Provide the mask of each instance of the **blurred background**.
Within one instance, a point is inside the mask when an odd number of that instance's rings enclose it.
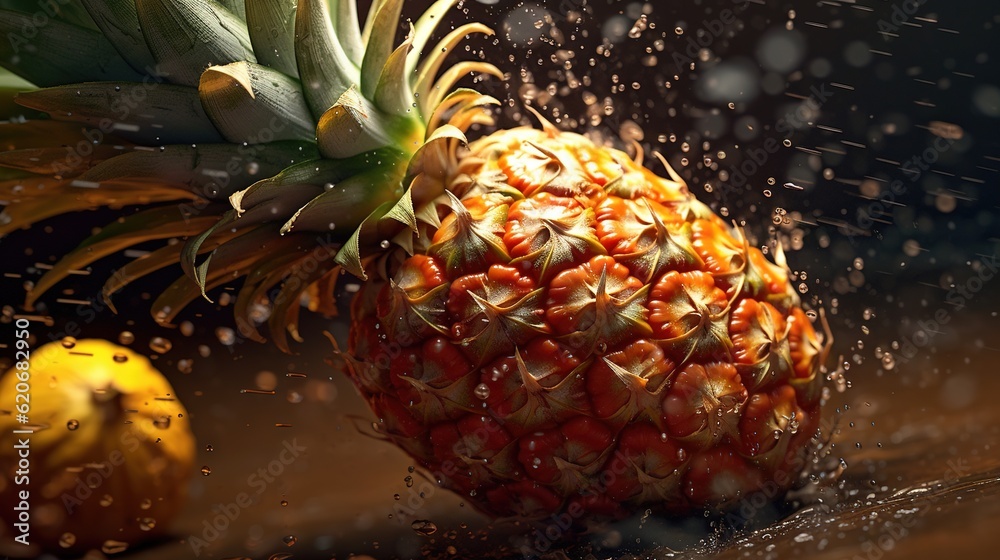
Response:
[[[997,257],[1000,250],[1000,84],[996,35],[1000,11],[994,4],[928,0],[806,3],[712,0],[684,2],[467,0],[448,15],[455,25],[478,19],[497,29],[497,37],[472,39],[470,48],[508,73],[508,80],[479,82],[473,86],[505,101],[500,124],[530,123],[522,106],[531,104],[563,128],[584,132],[628,150],[660,151],[714,210],[742,225],[757,246],[778,235],[803,299],[825,309],[834,333],[827,428],[838,481],[826,492],[760,513],[740,531],[701,521],[633,520],[604,530],[553,557],[802,556],[822,558],[936,558],[947,553],[991,558],[1000,508],[1000,410],[991,399],[1000,391]],[[345,337],[344,320],[303,317],[304,342],[292,357],[254,342],[235,343],[225,289],[183,312],[174,331],[154,326],[147,306],[179,268],[116,296],[117,315],[99,303],[102,281],[129,257],[104,260],[47,295],[40,311],[54,319],[40,340],[63,333],[118,340],[124,330],[134,334],[133,348],[154,358],[188,408],[199,443],[198,467],[186,513],[163,543],[114,556],[140,559],[267,557],[280,552],[300,558],[393,557],[479,557],[498,551],[510,524],[491,527],[457,496],[433,487],[399,450],[372,437],[370,412],[338,369],[323,329]],[[88,211],[0,239],[5,276],[0,283],[5,318],[19,311],[26,284],[112,214]],[[254,502],[213,539],[204,533],[222,507],[246,492]],[[439,530],[428,536],[410,528],[415,520],[431,520]],[[415,18],[430,2],[407,1],[403,14]],[[286,465],[279,459],[289,446],[303,451]],[[2,75],[0,87],[18,87],[17,81]],[[206,548],[193,547],[192,535],[206,541]]]

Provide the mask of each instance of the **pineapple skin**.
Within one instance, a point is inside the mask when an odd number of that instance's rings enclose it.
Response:
[[[796,482],[820,417],[823,348],[789,281],[786,269],[773,264],[689,192],[682,181],[661,178],[617,151],[598,147],[582,136],[546,127],[541,130],[522,128],[500,131],[472,143],[447,181],[455,197],[437,228],[426,226],[415,236],[413,257],[399,252],[380,277],[364,284],[354,300],[347,361],[352,379],[377,416],[380,433],[407,452],[436,479],[490,516],[533,518],[568,513],[577,525],[596,518],[621,518],[641,508],[681,515],[707,509],[723,510],[766,485],[770,492],[786,490]]]

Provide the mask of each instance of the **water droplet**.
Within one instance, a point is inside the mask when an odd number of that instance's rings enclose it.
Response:
[[[62,339],[61,343],[64,348],[71,349],[75,347],[77,340],[73,337],[67,336]]]
[[[194,326],[192,322],[188,321],[183,321],[180,326],[180,331],[183,336],[188,337],[192,336],[194,333]]]
[[[153,424],[155,428],[162,429],[168,429],[170,426],[171,420],[170,416],[164,415],[165,416],[160,416],[153,420]]]
[[[128,543],[111,539],[109,539],[103,542],[100,550],[106,554],[118,554],[123,552],[128,549]]]
[[[60,547],[65,548],[70,548],[76,543],[76,537],[73,533],[67,532],[61,535],[59,541]]]
[[[66,425],[68,430],[73,431],[77,430],[79,428],[80,424],[79,420],[74,419],[70,419],[67,423]]]
[[[289,503],[287,500],[282,500],[281,499],[280,504],[282,507],[287,507]]]
[[[480,383],[475,387],[474,392],[476,397],[482,400],[486,400],[490,395],[490,390],[489,386],[484,383]]]
[[[412,487],[414,483],[413,478],[412,476],[408,476],[404,478],[405,485],[408,487]]]
[[[436,533],[438,528],[434,523],[428,520],[422,520],[418,519],[411,523],[411,528],[417,533],[426,536]]]
[[[117,363],[124,363],[128,361],[128,357],[124,353],[118,352],[113,355],[113,360]]]
[[[233,329],[226,327],[219,327],[215,329],[216,337],[221,344],[228,346],[235,344],[236,340],[236,335]]]
[[[178,361],[177,366],[178,371],[185,374],[190,374],[193,370],[193,360],[186,358]]]
[[[167,352],[172,348],[172,344],[169,340],[162,337],[155,337],[150,340],[149,346],[151,350],[160,354],[163,354]]]
[[[140,504],[140,508],[143,510],[149,510],[152,506],[152,500],[148,498],[144,498]]]
[[[134,343],[135,337],[133,333],[129,331],[123,331],[119,334],[118,339],[119,343],[123,345],[128,345]]]
[[[213,452],[214,450],[214,449],[213,445],[209,444],[205,446],[205,451],[209,452]]]
[[[387,240],[382,240],[380,243],[380,247],[384,250],[390,249],[389,248],[391,243]]]
[[[155,518],[147,517],[140,519],[139,527],[143,531],[150,531],[155,528],[156,524]]]
[[[210,467],[208,466],[203,466],[201,469],[201,473],[205,476],[209,476],[212,472]]]
[[[894,359],[892,353],[886,352],[882,358],[882,365],[884,369],[888,370],[892,370],[894,367]]]
[[[114,501],[113,497],[109,494],[105,494],[100,498],[99,504],[103,507],[109,507]]]
[[[290,547],[294,546],[297,542],[297,538],[293,535],[288,535],[282,538],[282,540],[286,546]]]

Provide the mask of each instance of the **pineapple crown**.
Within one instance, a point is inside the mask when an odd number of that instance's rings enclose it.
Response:
[[[435,28],[458,0],[437,0],[410,26],[402,44],[394,44],[404,0],[375,0],[361,26],[355,0],[77,0],[62,5],[47,26],[34,28],[28,11],[0,10],[0,32],[17,34],[28,25],[38,34],[29,42],[0,45],[0,65],[42,88],[16,95],[16,103],[50,117],[1,124],[9,151],[0,155],[0,203],[6,203],[0,235],[59,214],[102,206],[119,207],[159,203],[111,223],[46,272],[27,297],[27,306],[72,271],[131,246],[155,239],[168,243],[123,266],[104,286],[105,300],[133,280],[178,261],[186,272],[153,303],[156,320],[168,324],[187,303],[238,276],[247,276],[236,301],[237,315],[250,338],[259,339],[260,301],[272,295],[271,331],[284,349],[286,326],[294,335],[300,293],[314,286],[320,298],[312,307],[333,311],[331,288],[340,268],[365,278],[366,263],[393,243],[410,250],[420,222],[438,225],[436,204],[447,201],[447,183],[470,125],[492,123],[488,108],[498,101],[454,85],[471,73],[504,77],[493,64],[464,60],[444,69],[445,58],[470,34],[493,34],[480,22],[458,26],[428,49]]]

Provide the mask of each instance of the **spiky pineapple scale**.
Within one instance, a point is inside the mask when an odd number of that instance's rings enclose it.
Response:
[[[403,447],[447,485],[493,515],[538,516],[577,505],[594,514],[620,516],[641,506],[680,511],[723,505],[755,489],[768,475],[792,462],[812,436],[818,421],[818,368],[808,357],[819,345],[782,268],[772,264],[690,194],[683,183],[658,177],[619,152],[599,148],[583,137],[544,126],[542,130],[523,128],[497,132],[470,145],[449,184],[456,200],[442,206],[441,226],[420,232],[432,238],[428,251],[405,259],[382,280],[367,283],[357,297],[350,346],[356,380],[378,416],[385,435]]]

